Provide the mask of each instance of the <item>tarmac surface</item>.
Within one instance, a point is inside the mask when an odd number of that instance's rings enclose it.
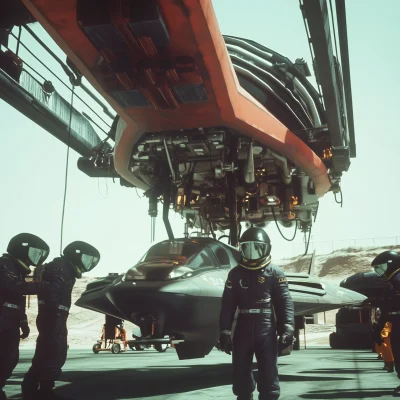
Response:
[[[69,350],[68,358],[56,390],[58,394],[69,400],[126,400],[133,399],[170,400],[204,400],[212,398],[218,400],[231,400],[236,399],[231,390],[231,357],[215,350],[203,359],[179,361],[174,350],[169,348],[164,354],[151,349],[140,351],[129,351],[115,355],[111,353],[92,354],[91,349],[79,349],[73,348]],[[281,400],[304,399],[391,399],[393,388],[400,384],[395,373],[388,373],[382,370],[383,362],[377,360],[377,355],[369,351],[335,350],[325,347],[315,347],[295,351],[289,356],[279,358],[279,377],[281,384]],[[33,350],[21,348],[20,353],[20,362],[7,384],[5,390],[10,399],[20,399],[20,385],[23,375],[29,368]],[[254,363],[255,374],[257,367]]]

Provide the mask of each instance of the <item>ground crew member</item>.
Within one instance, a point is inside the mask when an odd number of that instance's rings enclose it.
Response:
[[[375,349],[377,353],[381,355],[384,362],[384,369],[388,372],[394,372],[394,360],[391,347],[391,342],[390,335],[392,326],[390,322],[386,322],[386,323],[380,334],[382,342],[380,343],[375,343]]]
[[[0,257],[0,342],[2,345],[0,367],[0,400],[7,399],[3,389],[7,380],[11,375],[18,362],[19,356],[19,341],[29,336],[30,331],[25,310],[25,295],[30,295],[43,294],[49,284],[45,283],[25,282],[25,277],[31,273],[30,267],[32,264],[36,266],[45,261],[49,253],[49,246],[40,238],[34,235],[27,233],[21,233],[10,240],[7,249],[7,253]],[[20,337],[20,328],[23,334]]]
[[[41,273],[41,280],[51,283],[49,293],[43,296],[39,296],[39,311],[36,322],[39,334],[37,341],[35,354],[33,358],[31,367],[25,376],[22,385],[23,399],[44,399],[49,400],[57,397],[53,391],[56,381],[59,377],[67,357],[67,321],[71,304],[71,295],[76,279],[82,277],[82,273],[90,271],[98,264],[100,257],[98,250],[89,244],[81,241],[77,241],[66,246],[61,257],[57,257],[51,262],[45,265]]]
[[[276,266],[271,264],[271,245],[269,237],[263,229],[252,227],[245,231],[239,241],[239,246],[242,257],[240,263],[229,272],[222,299],[222,306],[220,316],[220,330],[219,349],[229,354],[233,353],[233,392],[239,400],[249,400],[253,398],[252,393],[255,389],[255,383],[252,371],[252,362],[255,353],[259,372],[257,386],[260,400],[274,400],[279,398],[280,394],[277,365],[278,352],[292,345],[294,330],[294,306],[289,292],[287,280],[283,272]],[[238,307],[238,316],[232,343],[231,334],[233,319]],[[278,345],[277,334],[280,338]]]
[[[385,291],[383,304],[381,307],[381,315],[377,325],[374,330],[375,342],[378,343],[382,342],[381,336],[381,332],[386,323],[389,322],[392,324],[391,339],[391,343],[395,369],[399,378],[400,378],[400,273],[400,255],[394,251],[385,251],[377,256],[371,264],[377,274],[385,279],[389,284]],[[393,391],[393,396],[400,397],[400,385]]]

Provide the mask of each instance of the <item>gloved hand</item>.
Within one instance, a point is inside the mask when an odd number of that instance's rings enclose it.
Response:
[[[222,332],[220,333],[219,342],[219,346],[218,346],[220,351],[224,351],[226,354],[231,355],[231,353],[233,346],[231,337],[231,333],[226,332]]]
[[[293,344],[294,334],[294,328],[292,325],[286,324],[285,323],[283,331],[279,338],[278,345],[278,354],[285,355],[287,354],[280,354],[286,349],[292,345]]]
[[[30,333],[30,329],[28,323],[21,323],[20,328],[22,332],[22,334],[20,336],[21,339],[24,339],[28,337]]]

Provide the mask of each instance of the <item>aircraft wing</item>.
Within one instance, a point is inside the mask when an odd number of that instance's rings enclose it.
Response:
[[[128,321],[140,326],[143,336],[149,336],[151,323],[158,327],[158,334],[152,334],[153,339],[168,335],[184,342],[176,346],[179,359],[203,357],[216,345],[219,334],[219,318],[222,296],[228,274],[231,268],[236,266],[240,253],[235,249],[211,238],[199,237],[194,239],[183,238],[172,241],[166,240],[153,245],[146,253],[143,259],[124,274],[113,274],[90,283],[75,304],[80,307]],[[287,273],[290,292],[294,302],[295,316],[302,316],[340,308],[345,305],[359,305],[365,300],[365,296],[337,286],[321,282],[317,277],[302,273]]]
[[[384,300],[384,293],[386,288],[388,284],[381,276],[377,275],[375,271],[371,271],[367,272],[360,272],[352,275],[344,279],[340,284],[341,287],[357,292],[367,297],[369,302],[376,306],[380,306]]]

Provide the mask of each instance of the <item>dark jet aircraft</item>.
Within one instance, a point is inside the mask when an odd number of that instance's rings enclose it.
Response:
[[[374,271],[368,272],[360,272],[352,275],[346,278],[340,283],[340,287],[365,295],[367,299],[361,307],[342,307],[338,312],[336,316],[336,331],[330,335],[330,347],[337,349],[370,349],[374,344],[372,332],[372,323],[377,319],[377,308],[381,306],[383,300],[385,288],[388,285],[383,278],[377,275]]]
[[[369,272],[363,272],[357,273],[346,278],[340,283],[341,287],[357,292],[367,297],[369,302],[375,306],[379,306],[380,302],[382,301],[384,290],[387,284],[383,278],[378,275],[373,271]]]
[[[219,332],[218,324],[221,298],[228,272],[233,267],[237,265],[240,255],[236,249],[212,238],[196,237],[171,241],[167,240],[153,245],[134,267],[130,268],[127,273],[118,276],[112,275],[88,284],[87,288],[75,305],[132,322],[140,327],[143,337],[150,338],[136,343],[166,343],[173,340],[178,342],[175,346],[179,359],[201,358],[208,354],[217,343]],[[301,273],[287,273],[289,286],[295,305],[295,315],[300,316],[335,309],[345,305],[358,304],[364,301],[364,296],[346,289],[323,283],[316,277]],[[170,339],[163,340],[167,335]]]

